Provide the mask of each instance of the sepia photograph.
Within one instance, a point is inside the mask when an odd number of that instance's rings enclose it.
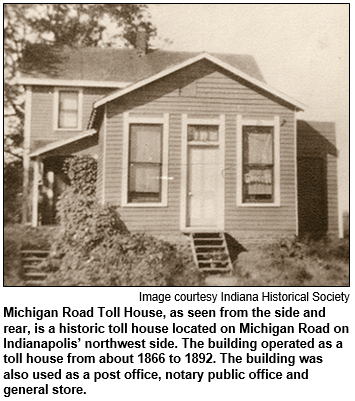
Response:
[[[4,168],[3,177],[4,287],[316,287],[349,287],[349,277],[349,4],[215,4],[7,3],[3,5],[4,29]]]

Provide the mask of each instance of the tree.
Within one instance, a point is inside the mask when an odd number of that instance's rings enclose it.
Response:
[[[24,91],[22,87],[16,84],[16,79],[19,74],[19,68],[22,63],[41,70],[46,69],[50,72],[51,63],[56,54],[55,48],[65,45],[72,46],[90,46],[113,47],[118,45],[130,47],[135,47],[136,32],[140,26],[146,30],[148,41],[156,36],[156,29],[149,19],[148,6],[143,4],[4,4],[4,106],[5,122],[4,139],[5,165],[11,165],[6,171],[13,174],[15,169],[21,177],[21,164],[24,121]],[[24,192],[22,221],[27,221],[26,193],[28,186],[28,174],[24,174],[23,191],[21,191],[21,181],[17,180],[16,189],[12,185],[11,190],[12,196],[8,199],[10,203],[14,196],[19,200],[19,195]],[[35,46],[40,47],[40,51],[33,51]],[[9,213],[9,221],[13,219],[13,214]],[[40,53],[41,57],[33,57]],[[28,171],[27,163],[24,170]]]
[[[23,135],[24,108],[23,101],[23,89],[14,83],[19,71],[19,66],[28,49],[35,44],[49,47],[66,45],[73,46],[114,46],[121,43],[129,47],[134,47],[137,28],[142,27],[146,30],[148,39],[156,37],[156,29],[149,20],[148,6],[144,4],[4,4],[4,103],[5,115],[11,120],[4,139],[4,149],[7,154],[17,158],[21,158],[20,147],[22,143]],[[46,57],[42,57],[40,61],[45,61]]]
[[[6,4],[4,7],[4,110],[5,117],[7,117],[5,125],[4,146],[4,152],[11,156],[9,160],[13,162],[13,157],[18,158],[22,158],[16,151],[22,143],[22,137],[24,113],[23,105],[22,92],[21,88],[15,84],[15,80],[17,73],[19,60],[25,44],[27,29],[24,20],[25,11],[29,7],[23,4],[15,5]]]

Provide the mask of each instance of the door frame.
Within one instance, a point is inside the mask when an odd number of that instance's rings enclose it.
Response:
[[[200,227],[188,227],[187,222],[188,202],[187,198],[188,182],[188,150],[187,129],[188,125],[218,125],[219,139],[215,146],[219,148],[219,160],[221,167],[221,173],[224,178],[225,164],[225,115],[221,115],[217,118],[189,118],[186,114],[182,114],[182,121],[181,160],[181,182],[180,215],[180,230],[187,233],[194,232],[203,232],[224,231],[225,198],[225,180],[223,179],[219,180],[220,185],[217,189],[218,202],[222,206],[219,211],[217,226],[210,227],[206,226]],[[197,143],[192,143],[191,146],[199,144]]]

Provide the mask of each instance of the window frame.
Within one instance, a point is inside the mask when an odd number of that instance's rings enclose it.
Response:
[[[279,116],[275,116],[273,119],[267,120],[244,119],[242,115],[237,115],[237,186],[237,207],[280,207],[281,202],[280,195],[280,120]],[[272,127],[273,129],[273,187],[273,197],[272,201],[267,201],[263,200],[257,201],[255,200],[250,202],[244,200],[244,183],[243,179],[244,171],[244,140],[243,127],[245,126],[249,126]]]
[[[274,149],[274,126],[266,126],[269,132],[261,133],[257,133],[263,135],[271,135],[271,162],[267,163],[254,163],[247,160],[250,148],[250,143],[248,140],[248,135],[253,133],[251,132],[246,132],[245,128],[249,127],[254,128],[260,128],[260,126],[255,126],[243,125],[242,131],[243,153],[243,162],[242,171],[243,178],[242,191],[243,203],[272,203],[275,197],[274,161],[275,160]],[[263,196],[270,195],[270,197],[265,199],[259,198],[261,199],[248,200],[247,197],[247,184],[245,180],[246,174],[250,173],[250,170],[262,171],[267,170],[271,170],[271,194],[258,194]]]
[[[163,117],[145,117],[129,115],[126,111],[123,115],[123,157],[122,176],[121,199],[121,207],[133,207],[137,208],[148,207],[167,207],[168,203],[168,138],[169,118],[169,114],[164,114]],[[161,198],[159,202],[129,202],[128,190],[129,190],[130,137],[130,129],[131,125],[162,125],[162,145],[161,174],[162,178],[161,183]]]
[[[154,192],[143,192],[133,191],[131,180],[134,175],[134,170],[142,168],[146,171],[152,169],[158,177],[162,177],[162,161],[163,157],[162,153],[163,135],[163,124],[145,124],[129,123],[129,151],[128,174],[128,189],[127,191],[128,203],[160,203],[162,199],[162,181],[160,178],[157,187]],[[149,130],[154,127],[153,132],[150,133],[159,136],[152,142],[159,141],[150,146],[150,151],[155,152],[154,148],[159,147],[159,152],[155,153],[158,161],[150,161],[134,160],[135,149],[140,148],[140,143],[139,138],[136,138],[135,146],[133,146],[134,141],[133,140],[134,134],[139,135],[140,131],[134,131],[139,126],[144,132],[147,128]],[[152,199],[150,201],[146,200],[150,198]],[[137,201],[133,201],[134,197]]]
[[[54,120],[53,122],[55,131],[62,131],[66,132],[75,131],[82,131],[83,102],[83,88],[62,87],[58,87],[54,89]],[[59,126],[59,122],[60,112],[59,108],[60,106],[60,92],[78,92],[78,99],[77,122],[77,128],[63,128]]]

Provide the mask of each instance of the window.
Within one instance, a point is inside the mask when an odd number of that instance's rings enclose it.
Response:
[[[55,99],[54,106],[55,104],[54,117],[55,118],[54,125],[55,130],[81,130],[82,100],[82,90],[65,89],[61,90],[55,89]]]
[[[166,207],[168,195],[168,138],[169,114],[162,114],[156,117],[140,116],[135,115],[125,112],[123,115],[123,123],[124,127],[123,136],[122,181],[121,206],[126,207]]]
[[[219,138],[219,126],[213,125],[188,125],[187,139],[189,143],[190,142],[194,141],[201,142],[218,142]]]
[[[242,206],[249,207],[256,206],[261,207],[276,206],[280,206],[280,128],[279,117],[277,116],[269,120],[252,120],[244,119],[240,114],[237,117],[237,206]]]
[[[60,91],[59,94],[59,109],[58,128],[77,128],[78,124],[78,92]]]
[[[274,166],[273,143],[273,127],[255,126],[243,126],[243,202],[272,202],[274,194]]]
[[[130,124],[129,153],[129,174],[128,197],[128,203],[145,202],[161,202],[162,159],[162,138],[163,126],[156,124]]]

